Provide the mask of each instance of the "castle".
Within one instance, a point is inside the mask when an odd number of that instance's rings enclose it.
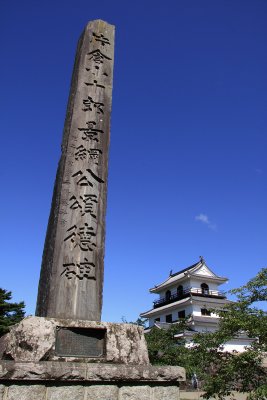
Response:
[[[216,314],[216,309],[221,309],[225,305],[230,302],[227,298],[225,293],[219,290],[219,286],[227,282],[228,278],[219,276],[212,271],[207,265],[203,257],[200,257],[200,260],[196,263],[175,273],[170,272],[169,277],[163,282],[150,289],[150,293],[158,294],[159,298],[153,302],[153,307],[151,310],[141,313],[140,316],[149,320],[149,325],[145,332],[148,332],[154,326],[160,329],[167,329],[170,325],[178,322],[186,317],[189,317],[187,330],[175,337],[183,337],[188,345],[192,344],[194,334],[198,332],[214,332],[218,326],[219,318]],[[225,350],[242,352],[252,341],[243,333],[238,336],[225,344]]]

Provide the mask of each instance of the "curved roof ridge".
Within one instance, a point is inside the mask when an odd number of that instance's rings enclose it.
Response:
[[[170,273],[167,279],[160,283],[161,284],[156,285],[148,290],[150,290],[150,292],[155,290],[160,287],[163,286],[168,283],[169,280],[174,277],[180,274],[195,268],[197,266],[202,264],[202,261],[200,261],[196,263],[175,273],[174,274]]]
[[[187,273],[190,275],[194,274],[197,278],[197,276],[201,276],[203,274],[198,274],[198,269],[202,267],[206,267],[210,272],[213,276],[213,279],[223,282],[228,280],[229,279],[218,275],[211,270],[206,263],[203,257],[201,256],[199,261],[195,263],[190,266],[178,271],[179,272],[172,273],[172,269],[167,279],[151,288],[148,290],[152,293],[158,293],[158,291],[162,288],[166,287],[170,284],[174,283],[175,282],[181,278]],[[211,277],[207,276],[206,277],[207,279],[211,279]]]
[[[170,274],[171,277],[173,277],[187,271],[192,269],[196,267],[197,265],[201,263],[201,261],[198,261],[198,262],[192,265],[177,272],[173,274]]]

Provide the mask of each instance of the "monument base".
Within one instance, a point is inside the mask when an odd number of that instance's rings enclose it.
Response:
[[[146,366],[99,363],[57,362],[53,361],[31,362],[0,361],[0,400],[103,400],[179,400],[179,382],[184,380],[184,369],[179,367],[156,367],[148,365]]]
[[[143,332],[143,328],[133,324],[123,324],[99,322],[92,321],[60,319],[29,316],[11,328],[9,333],[0,339],[0,348],[2,352],[0,359],[18,361],[32,361],[36,362],[41,361],[62,361],[71,362],[75,361],[82,362],[108,362],[126,364],[148,365],[149,361],[146,343]]]
[[[143,333],[143,328],[132,324],[118,324],[88,321],[77,321],[38,317],[27,317],[18,324],[13,326],[8,334],[0,338],[0,400],[150,400],[179,400],[179,382],[185,380],[185,372],[184,368],[172,366],[156,367],[149,364],[146,342]]]

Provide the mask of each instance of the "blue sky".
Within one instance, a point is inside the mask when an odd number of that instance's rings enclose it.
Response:
[[[116,25],[115,61],[109,171],[103,321],[120,321],[122,316],[134,321],[141,312],[150,308],[154,297],[147,290],[167,277],[170,270],[176,271],[196,262],[201,254],[217,274],[229,277],[225,290],[242,285],[266,265],[267,247],[266,189],[267,103],[267,57],[266,53],[267,31],[267,2],[263,0],[227,0],[105,1],[14,1],[0,4],[1,88],[1,209],[1,287],[12,290],[15,301],[25,299],[28,314],[34,314],[43,247],[59,153],[71,75],[77,41],[87,21],[100,18]]]

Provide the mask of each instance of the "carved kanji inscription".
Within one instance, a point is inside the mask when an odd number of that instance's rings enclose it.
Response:
[[[105,89],[105,86],[99,83],[98,82],[97,80],[93,80],[90,82],[85,82],[86,85],[90,87],[94,87],[96,89],[98,88]]]
[[[68,229],[66,234],[66,238],[63,240],[66,242],[70,241],[74,246],[75,249],[78,245],[82,251],[93,251],[96,246],[95,241],[94,243],[94,238],[96,235],[94,231],[94,228],[85,223],[85,224],[79,227],[75,225]]]
[[[108,57],[104,54],[98,49],[97,49],[93,51],[88,53],[89,59],[90,60],[92,60],[94,64],[94,67],[98,69],[99,67],[99,65],[103,64],[105,60],[110,60],[112,59]]]
[[[84,260],[79,262],[68,262],[63,264],[63,270],[61,274],[61,275],[66,277],[67,279],[71,279],[76,278],[80,280],[87,279],[96,279],[95,274],[95,265],[93,262],[89,262],[87,258],[84,258]]]
[[[89,149],[87,150],[82,144],[75,149],[76,150],[74,154],[75,160],[82,160],[91,159],[96,164],[98,164],[99,158],[102,153],[102,150],[98,149]]]
[[[94,218],[96,218],[96,205],[98,201],[97,199],[97,195],[91,194],[85,194],[78,197],[77,198],[74,194],[70,199],[70,209],[74,210],[78,210],[81,214],[81,216],[83,216],[87,214],[89,214]]]
[[[75,152],[74,155],[75,159],[78,160],[85,160],[87,157],[87,149],[82,145],[81,145],[77,147]]]
[[[99,321],[101,316],[104,264],[106,195],[107,190],[108,156],[112,86],[114,38],[114,27],[101,20],[89,22],[80,39],[78,46],[65,121],[60,160],[56,177],[52,203],[44,250],[37,302],[36,315],[43,317],[90,320]]]
[[[98,114],[104,114],[104,109],[103,111],[104,105],[104,103],[95,101],[93,99],[91,96],[88,96],[88,98],[83,100],[83,104],[84,106],[83,111],[93,111],[94,108]]]
[[[97,183],[104,183],[104,180],[103,180],[94,173],[91,169],[87,169],[84,173],[80,170],[76,172],[71,176],[74,178],[75,178],[77,185],[82,186],[88,186],[95,187],[93,186]]]
[[[110,45],[110,41],[109,40],[107,37],[105,37],[103,33],[98,34],[94,32],[93,33],[93,37],[91,41],[91,43],[94,39],[96,42],[100,42],[100,44],[104,47],[106,45]]]
[[[87,122],[86,123],[87,127],[85,128],[78,128],[79,131],[82,132],[82,140],[87,141],[94,141],[99,142],[99,135],[104,133],[104,131],[96,128],[96,122],[94,121],[89,121]]]

